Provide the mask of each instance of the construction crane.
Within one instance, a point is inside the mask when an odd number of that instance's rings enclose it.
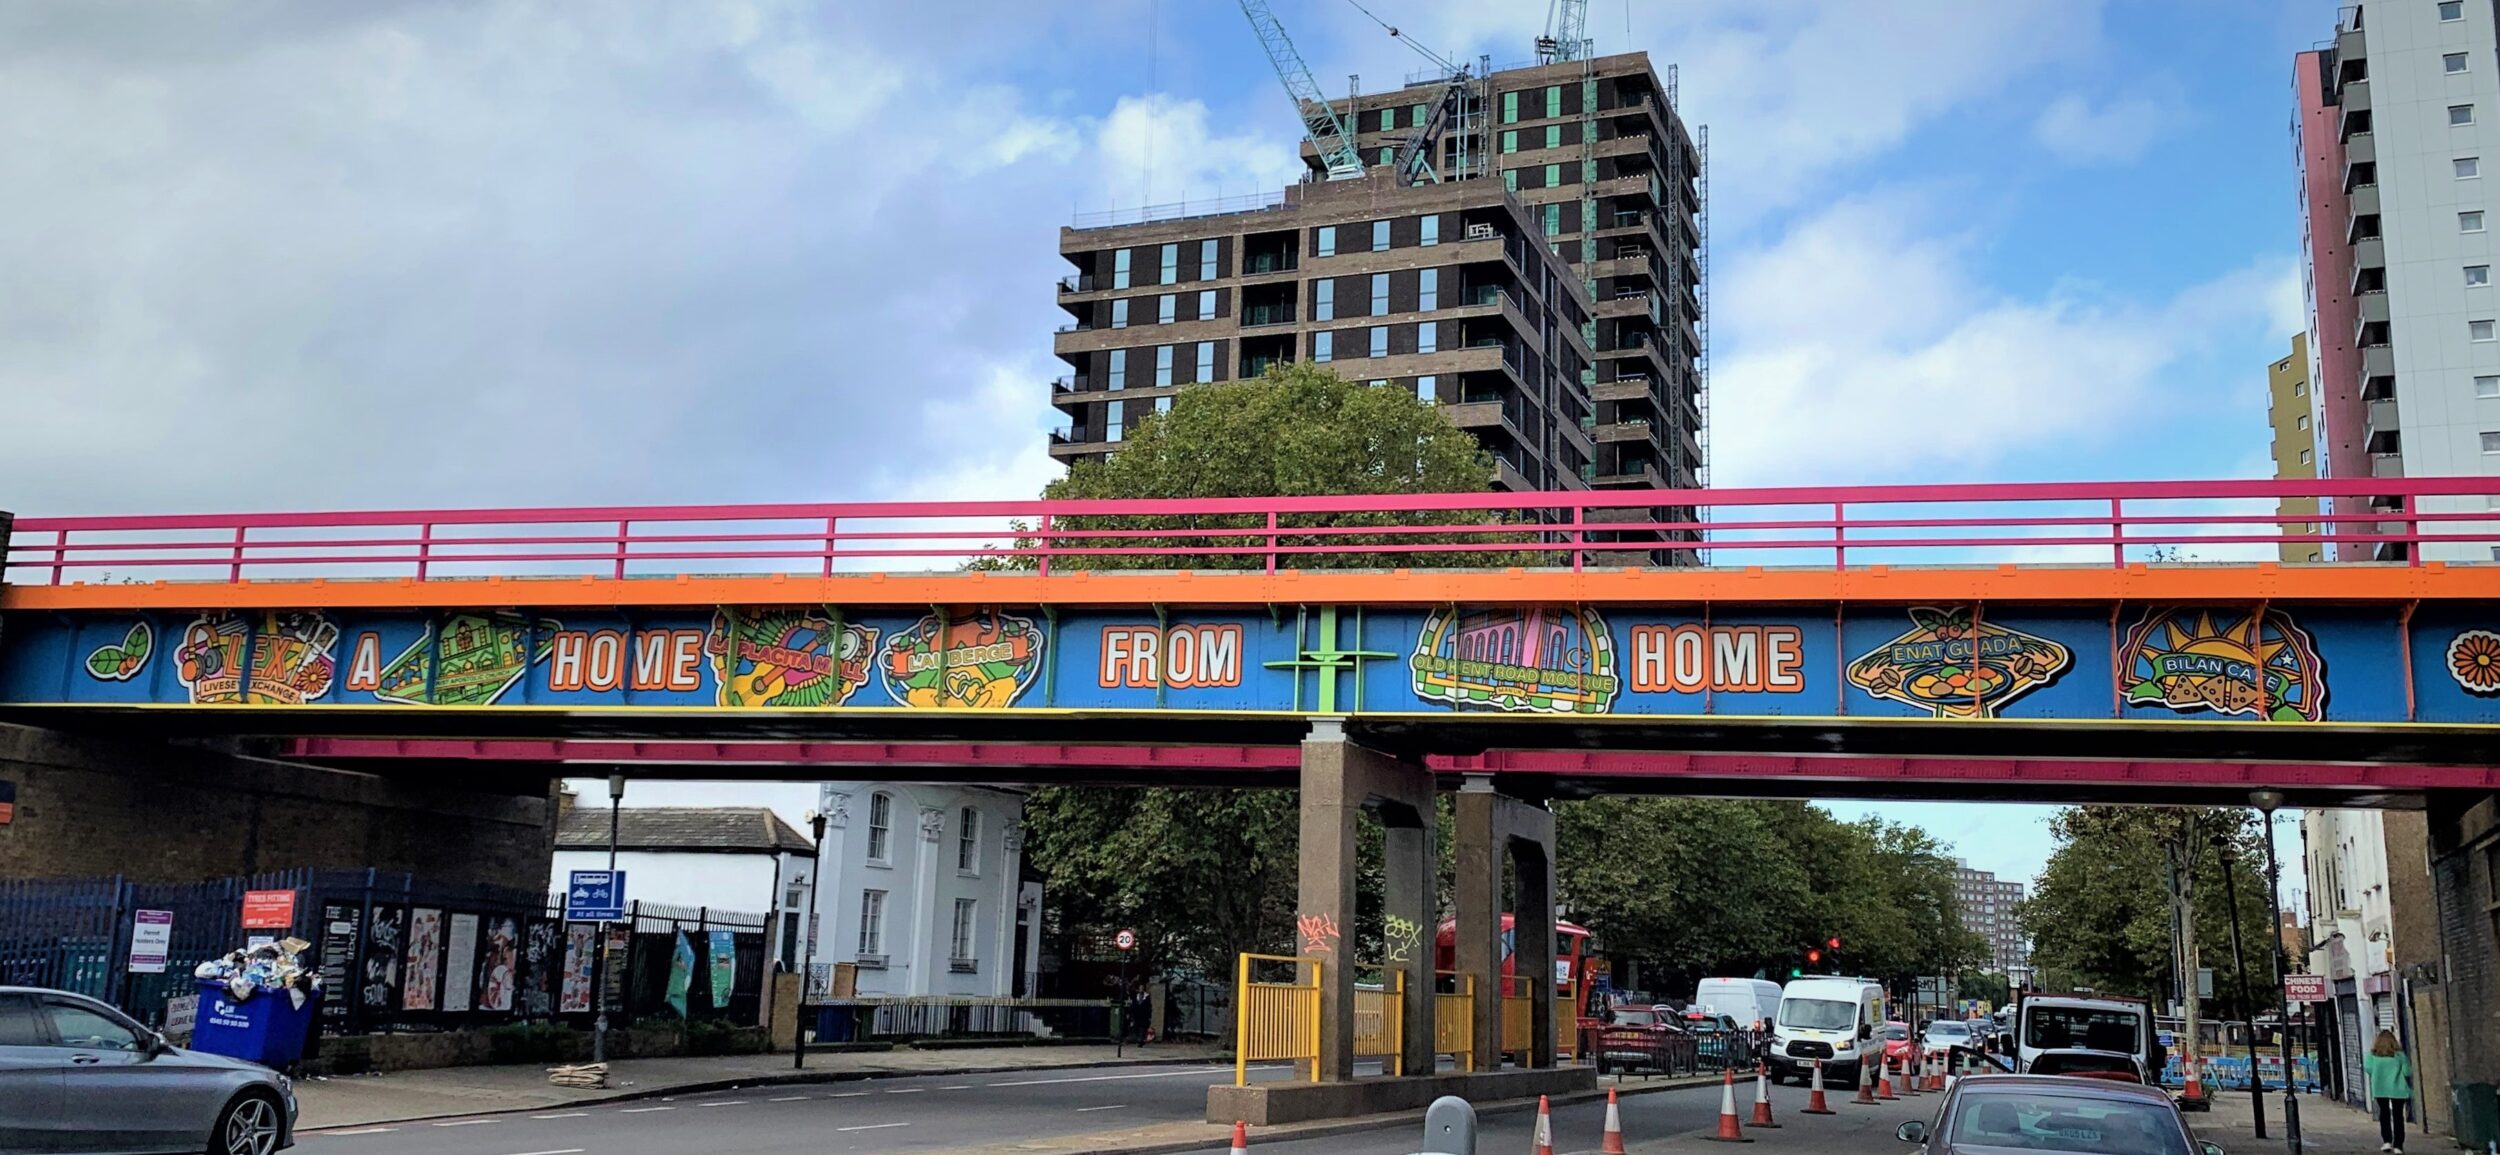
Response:
[[[1587,0],[1551,0],[1547,34],[1538,38],[1536,45],[1539,64],[1549,64],[1585,58],[1588,43],[1584,40],[1587,14]]]
[[[1265,0],[1240,0],[1240,6],[1251,24],[1289,96],[1294,100],[1297,118],[1303,122],[1329,180],[1355,179],[1363,176],[1364,165],[1345,117],[1330,103]]]

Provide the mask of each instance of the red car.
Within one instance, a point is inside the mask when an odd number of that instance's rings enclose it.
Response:
[[[1882,1034],[1884,1041],[1883,1061],[1899,1070],[1899,1065],[1910,1062],[1917,1054],[1917,1046],[1906,1023],[1897,1021],[1889,1021],[1884,1024]]]

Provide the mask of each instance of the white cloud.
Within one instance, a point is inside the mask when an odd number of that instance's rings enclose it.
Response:
[[[2051,103],[2034,123],[2034,137],[2055,156],[2070,164],[2081,165],[2128,162],[2140,157],[2176,117],[2156,101],[2139,97],[2121,99],[2096,107],[2079,94],[2068,93]]]
[[[1100,207],[1128,208],[1275,193],[1304,173],[1298,139],[1255,129],[1239,134],[1222,134],[1209,127],[1209,110],[1202,101],[1159,93],[1121,98],[1099,126],[1095,150],[1101,162],[1095,192]]]

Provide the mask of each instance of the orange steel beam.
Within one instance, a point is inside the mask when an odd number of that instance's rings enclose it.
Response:
[[[33,611],[246,608],[488,608],[833,604],[850,606],[1033,605],[1087,606],[1333,604],[1337,605],[1790,603],[1966,601],[2079,604],[2137,601],[2415,602],[2500,598],[2500,567],[2455,567],[2433,562],[2418,566],[2351,564],[2284,566],[2278,564],[2098,567],[2080,566],[1869,567],[1846,570],[1769,568],[1461,571],[1445,570],[1021,574],[1005,573],[701,576],[614,579],[589,577],[339,580],[331,579],[0,587],[0,610]]]

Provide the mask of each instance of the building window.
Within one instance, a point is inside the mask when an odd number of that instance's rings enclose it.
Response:
[[[1370,283],[1370,316],[1385,316],[1389,311],[1389,275],[1385,273],[1377,273],[1372,275]]]
[[[1437,352],[1437,337],[1439,325],[1437,322],[1425,322],[1417,325],[1417,350],[1419,354]]]
[[[1416,378],[1416,394],[1419,400],[1427,404],[1437,404],[1437,376],[1427,375]]]
[[[1499,151],[1503,154],[1512,154],[1518,151],[1518,132],[1514,130],[1505,130],[1500,135],[1500,146]]]
[[[2306,431],[2309,427],[2309,419],[2306,414],[2296,416],[2296,429]]]
[[[1125,388],[1127,350],[1114,350],[1109,353],[1107,377],[1107,389],[1116,391]]]
[[[1194,380],[1201,383],[1215,380],[1215,366],[1216,346],[1214,342],[1202,342],[1197,345],[1196,358],[1196,366]]]
[[[1503,180],[1506,190],[1513,192],[1518,191],[1518,171],[1514,169],[1506,169],[1503,173]]]
[[[2500,454],[2500,432],[2481,432],[2480,437],[2481,452],[2485,454]]]
[[[1318,321],[1334,320],[1334,279],[1323,279],[1313,283],[1314,294],[1311,320]]]
[[[1437,310],[1438,269],[1428,268],[1418,271],[1418,310],[1427,312]]]
[[[2452,126],[2462,126],[2474,123],[2474,106],[2469,103],[2448,106],[2448,123]]]
[[[969,962],[974,959],[974,928],[976,924],[977,900],[969,898],[956,898],[954,905],[954,912],[950,945],[950,960]]]
[[[882,956],[882,924],[887,892],[880,890],[865,890],[862,894],[859,929],[856,953],[861,956],[876,957]]]
[[[2489,280],[2490,265],[2470,265],[2464,267],[2464,276],[2465,284],[2470,287],[2479,286],[2488,286]]]
[[[1385,326],[1376,326],[1369,330],[1369,356],[1375,358],[1387,356],[1389,351],[1389,328]]]
[[[2458,221],[2461,232],[2470,233],[2485,232],[2484,213],[2479,210],[2458,212]]]
[[[1426,246],[1438,245],[1439,217],[1436,213],[1423,216],[1420,220],[1420,244]]]
[[[1154,413],[1159,414],[1168,413],[1172,407],[1173,397],[1169,394],[1153,398],[1154,405],[1153,409]]]
[[[1197,309],[1197,319],[1203,320],[1216,318],[1218,309],[1216,290],[1203,290],[1198,294]]]
[[[1156,347],[1155,387],[1167,387],[1173,384],[1173,346],[1165,345]]]
[[[1390,147],[1382,147],[1378,154],[1377,164],[1384,167],[1391,166],[1394,162],[1395,150]]]
[[[1384,132],[1396,130],[1396,109],[1392,107],[1384,107],[1379,110],[1379,130]]]
[[[1519,93],[1515,91],[1502,93],[1502,106],[1501,123],[1508,124],[1516,123],[1519,118]]]
[[[1219,242],[1213,238],[1201,242],[1200,275],[1201,280],[1215,280],[1218,276],[1219,250]]]
[[[2469,340],[2475,342],[2490,342],[2495,340],[2495,321],[2487,319],[2469,321]]]
[[[2474,377],[2475,396],[2479,398],[2500,398],[2500,376],[2487,375]]]
[[[2443,69],[2446,74],[2460,74],[2466,72],[2468,67],[2468,53],[2450,53],[2443,55]]]
[[[1410,114],[1410,127],[1419,128],[1424,127],[1428,119],[1430,107],[1426,104],[1416,104],[1411,107]]]
[[[1171,284],[1177,282],[1178,247],[1177,243],[1162,245],[1160,252],[1160,284]]]
[[[2453,159],[2452,163],[2453,173],[2456,178],[2463,179],[2475,178],[2479,176],[2479,157],[2461,157]]]
[[[1336,255],[1336,226],[1320,226],[1316,232],[1316,254],[1321,257]]]
[[[1129,302],[1127,298],[1115,299],[1111,302],[1111,328],[1118,329],[1127,327],[1129,322]]]
[[[2296,381],[2292,383],[2291,394],[2296,397],[2305,396],[2305,382]]]
[[[1312,334],[1312,361],[1317,362],[1328,362],[1333,360],[1333,332],[1321,331]]]
[[[1548,118],[1554,118],[1562,116],[1561,93],[1561,85],[1549,86],[1545,89],[1545,107],[1544,116]]]
[[[1542,230],[1549,237],[1558,234],[1561,230],[1560,213],[1561,205],[1557,203],[1549,203],[1542,206]]]
[[[879,791],[871,796],[868,819],[869,829],[867,848],[867,859],[877,862],[888,862],[890,854],[891,826],[893,804],[891,795]]]
[[[2443,22],[2453,22],[2462,20],[2462,0],[2440,0],[2437,6],[2438,19]]]
[[[1172,324],[1176,319],[1177,299],[1175,294],[1162,294],[1158,299],[1158,324]]]
[[[1542,183],[1540,187],[1550,188],[1559,186],[1562,182],[1561,171],[1563,167],[1559,164],[1549,164],[1544,167]]]
[[[1390,247],[1391,222],[1386,220],[1372,222],[1372,241],[1371,248],[1373,252],[1387,251]]]
[[[1545,128],[1545,138],[1544,147],[1548,149],[1556,149],[1562,146],[1561,134],[1562,130],[1560,125],[1550,125]]]
[[[1120,406],[1117,402],[1105,406],[1106,420],[1106,428],[1103,440],[1110,443],[1121,443],[1124,439],[1124,427],[1121,420]]]
[[[958,871],[965,873],[977,873],[979,866],[979,839],[980,817],[978,810],[972,807],[962,807],[959,814]]]

